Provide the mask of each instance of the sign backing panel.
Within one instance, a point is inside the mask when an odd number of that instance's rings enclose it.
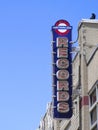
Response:
[[[70,43],[70,42],[72,38],[72,28],[69,23],[68,21],[64,20],[60,20],[56,22],[54,26],[52,26],[53,43],[52,44],[52,57],[53,67],[52,73],[53,71],[53,78],[52,76],[53,81],[51,82],[53,82],[52,86],[53,90],[53,118],[61,119],[70,118],[72,117],[72,59],[71,55],[72,47]]]

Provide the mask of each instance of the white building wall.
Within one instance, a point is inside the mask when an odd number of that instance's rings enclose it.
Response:
[[[90,91],[90,90],[94,84],[98,79],[98,49],[97,49],[94,56],[93,57],[92,56],[93,60],[91,59],[90,63],[88,65],[88,91]]]

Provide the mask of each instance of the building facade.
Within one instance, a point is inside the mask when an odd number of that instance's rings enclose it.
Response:
[[[94,19],[95,20],[88,19],[84,19],[80,21],[78,28],[78,44],[79,49],[73,60],[72,67],[73,65],[73,72],[72,70],[73,80],[73,115],[70,119],[58,120],[52,118],[52,105],[51,102],[44,117],[42,120],[43,123],[44,121],[44,127],[41,129],[41,125],[40,123],[39,130],[97,130],[98,130],[98,20]],[[46,126],[45,123],[48,123]],[[48,127],[48,128],[46,127],[47,125]]]

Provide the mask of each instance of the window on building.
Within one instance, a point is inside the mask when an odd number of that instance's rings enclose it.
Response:
[[[97,125],[92,129],[93,130],[97,130]]]
[[[97,85],[95,85],[93,90],[91,91],[89,95],[90,103],[89,107],[90,117],[90,130],[98,130],[98,95],[97,97],[98,91],[98,83],[97,81]]]
[[[90,112],[91,120],[91,125],[93,125],[97,120],[97,111],[95,106],[94,109]]]
[[[90,105],[92,106],[96,101],[96,89],[91,93],[90,98]]]

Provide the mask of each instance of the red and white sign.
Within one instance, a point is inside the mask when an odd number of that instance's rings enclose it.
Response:
[[[60,91],[58,90],[66,91],[64,90],[69,90],[69,82],[67,81],[57,81],[57,90]]]
[[[64,69],[69,67],[69,63],[68,59],[64,59],[60,58],[62,59],[58,59],[56,63],[57,67],[61,69]]]
[[[58,112],[63,113],[65,113],[69,111],[69,104],[64,102],[60,102],[62,103],[58,103],[57,108]]]
[[[68,47],[68,38],[66,37],[58,37],[57,40],[57,47]]]
[[[70,25],[67,21],[63,20],[60,20],[56,22],[55,26],[59,28],[55,30],[57,34],[61,35],[65,35],[65,34],[69,33],[70,29],[66,28],[70,26]]]
[[[68,101],[69,99],[69,93],[65,91],[60,91],[58,92],[57,93],[57,101]]]
[[[68,58],[68,49],[66,48],[58,48],[57,51],[57,57],[60,58]]]
[[[63,80],[64,80],[69,78],[69,72],[66,70],[60,70],[58,71],[57,71],[56,75],[58,79]]]

